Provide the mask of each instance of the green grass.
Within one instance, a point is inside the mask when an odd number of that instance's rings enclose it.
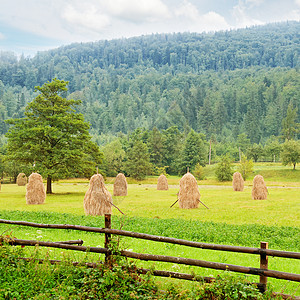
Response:
[[[262,175],[264,177],[265,181],[268,185],[281,186],[300,186],[300,169],[299,165],[294,171],[290,166],[284,166],[280,163],[260,162],[254,164],[253,173],[249,175],[245,184],[251,187],[252,183],[253,177],[258,174]],[[216,179],[215,174],[215,170],[216,164],[212,165],[207,165],[204,169],[204,173],[207,180],[199,181],[200,184],[204,184],[231,185],[231,182],[220,183]],[[236,171],[237,167],[237,164],[234,164],[233,170]]]
[[[171,209],[170,207],[177,199],[178,186],[170,187],[169,191],[157,191],[155,185],[135,185],[133,184],[128,186],[128,196],[124,197],[114,197],[114,203],[128,216],[165,219],[170,218],[219,222],[224,222],[230,224],[255,224],[285,226],[300,226],[299,210],[300,206],[299,195],[300,189],[296,187],[287,188],[273,187],[269,188],[268,200],[251,200],[251,187],[246,187],[243,192],[234,192],[231,187],[219,187],[200,186],[201,201],[209,207],[208,209],[201,205],[196,210],[181,210],[176,203]],[[0,206],[2,210],[46,211],[62,212],[80,215],[84,215],[83,204],[84,195],[88,187],[88,183],[55,183],[53,186],[54,195],[47,195],[46,203],[41,205],[27,205],[25,201],[25,187],[20,187],[16,185],[2,185],[2,190],[0,196]],[[120,215],[117,209],[113,208],[113,215]],[[112,192],[112,185],[108,185],[109,192]]]
[[[269,249],[275,249],[289,251],[300,251],[299,240],[295,237],[300,236],[300,228],[284,226],[270,226],[250,224],[239,225],[178,219],[156,219],[133,217],[125,217],[113,216],[112,223],[112,228],[121,228],[125,230],[134,231],[185,239],[207,243],[226,244],[254,247],[259,247],[259,241],[269,241]],[[240,254],[216,251],[196,249],[188,247],[174,245],[122,237],[120,242],[121,248],[136,252],[177,256],[254,267],[259,267],[259,257],[255,255]],[[104,246],[104,235],[68,230],[40,229],[28,227],[0,224],[0,232],[5,232],[19,238],[52,241],[75,239],[84,239],[84,246]],[[23,220],[41,223],[77,224],[89,226],[104,227],[104,218],[69,214],[56,213],[13,211],[0,211],[1,219]],[[225,272],[210,269],[184,266],[175,264],[146,262],[137,262],[138,266],[143,267],[197,274],[201,276],[216,276]],[[294,260],[269,257],[269,269],[300,274],[300,266]],[[275,279],[269,279],[273,286],[273,290],[292,293],[296,290],[299,284]],[[41,253],[53,259],[62,259],[63,253],[68,252],[58,249],[40,249]],[[84,258],[85,254],[72,251],[70,255],[72,260],[77,261]],[[105,259],[102,255],[89,254],[85,261],[96,261]],[[254,282],[258,281],[258,276],[248,276],[248,279]],[[33,247],[25,247],[29,257]],[[157,279],[162,285],[169,281]]]
[[[300,200],[300,185],[299,178],[294,176],[295,172],[278,165],[274,172],[267,164],[256,165],[256,172],[269,174],[266,180],[269,192],[268,200],[251,200],[251,180],[247,181],[244,192],[233,192],[229,182],[226,186],[214,185],[214,178],[198,182],[202,200],[210,209],[200,205],[198,209],[192,210],[180,210],[177,204],[170,208],[177,198],[179,177],[168,177],[170,187],[168,191],[157,191],[155,187],[157,177],[152,177],[138,183],[128,184],[128,197],[114,197],[114,203],[126,214],[125,218],[113,207],[113,228],[121,228],[127,230],[186,239],[202,242],[255,247],[259,247],[260,241],[268,241],[270,249],[300,252],[300,220],[299,216]],[[47,195],[46,203],[42,205],[26,205],[25,198],[25,187],[19,187],[13,184],[2,184],[0,195],[0,218],[16,220],[23,220],[44,223],[65,223],[100,227],[104,226],[103,217],[84,216],[83,199],[88,186],[88,180],[72,180],[59,181],[53,185],[53,195]],[[254,255],[246,255],[198,249],[127,238],[121,238],[121,248],[126,249],[131,249],[135,252],[179,256],[246,266],[259,267],[259,258]],[[103,246],[104,240],[103,235],[66,230],[40,229],[0,224],[0,233],[7,232],[18,238],[49,240],[53,241],[73,239],[83,239],[86,246]],[[149,267],[189,273],[193,272],[202,276],[215,276],[221,272],[210,269],[180,266],[175,264],[144,262],[138,262],[138,266]],[[269,268],[277,270],[300,274],[300,267],[295,260],[276,258],[269,258]],[[299,284],[275,279],[269,279],[275,290],[279,292],[300,294]],[[63,255],[61,250],[41,250],[53,259],[61,259]],[[111,193],[113,180],[107,177],[107,187]],[[72,260],[82,259],[82,254],[76,254],[72,252]],[[99,260],[99,255],[90,255],[88,259],[93,260]],[[170,280],[163,279],[157,279],[161,286]],[[250,276],[250,281],[257,281],[258,277]],[[29,253],[33,249],[27,246],[25,251]],[[184,282],[184,286],[191,285]],[[285,176],[289,181],[284,181]],[[292,175],[288,178],[290,171]]]
[[[245,183],[246,186],[252,186],[253,177],[258,174],[262,175],[268,185],[277,186],[296,186],[300,187],[300,165],[294,171],[291,166],[284,166],[280,163],[263,162],[254,163],[253,173],[249,175],[249,177]],[[198,180],[198,185],[225,185],[227,186],[233,184],[230,182],[220,182],[216,180],[215,172],[216,164],[206,165],[204,169],[205,180]],[[130,184],[156,184],[158,176],[148,176],[148,177],[140,181],[131,178],[127,178],[127,182]],[[88,184],[88,179],[83,179],[74,178],[72,179],[66,179],[59,182],[72,183],[84,183]],[[173,176],[168,175],[168,181],[169,185],[178,185],[181,177],[177,176]],[[106,184],[113,184],[115,179],[111,177],[106,177]],[[233,170],[236,171],[237,163],[233,164]]]

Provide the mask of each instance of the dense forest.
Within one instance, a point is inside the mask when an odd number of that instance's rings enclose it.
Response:
[[[300,58],[300,22],[286,22],[235,30],[201,34],[193,33],[156,34],[126,39],[73,44],[55,49],[38,53],[33,57],[17,57],[14,53],[0,52],[0,132],[2,136],[8,131],[8,124],[4,121],[9,118],[18,118],[23,116],[24,108],[35,96],[34,87],[56,78],[69,81],[69,89],[67,97],[82,100],[80,111],[91,125],[90,131],[96,141],[101,145],[111,142],[113,138],[131,134],[139,127],[149,133],[156,129],[160,134],[176,127],[185,140],[192,129],[201,136],[203,141],[235,145],[238,138],[245,137],[252,144],[265,144],[277,137],[284,137],[283,121],[288,118],[289,110],[295,124],[300,123],[300,78],[299,74]],[[293,139],[298,139],[300,135],[297,131],[293,133]]]

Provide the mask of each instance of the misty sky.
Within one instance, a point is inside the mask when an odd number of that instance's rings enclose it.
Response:
[[[57,47],[75,42],[84,42],[135,36],[157,33],[188,32],[197,32],[226,30],[289,20],[300,21],[300,0],[83,0],[0,0],[0,50],[13,51],[19,54],[32,55],[39,51]]]

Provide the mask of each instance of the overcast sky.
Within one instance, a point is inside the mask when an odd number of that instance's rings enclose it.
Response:
[[[136,36],[154,33],[217,31],[244,27],[254,25],[291,20],[300,21],[300,0],[0,0],[0,50],[9,50],[19,54],[32,55],[39,51],[57,47],[75,42],[84,42]]]

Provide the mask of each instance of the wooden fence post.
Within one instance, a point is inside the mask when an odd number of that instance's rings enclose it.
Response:
[[[111,229],[111,214],[105,214],[105,228]],[[109,244],[111,239],[111,234],[109,233],[105,233],[105,242],[104,246],[107,250],[109,248]],[[111,259],[111,253],[109,252],[105,254],[105,261],[106,263],[110,263]]]
[[[263,269],[268,270],[268,256],[265,254],[260,254],[260,269]],[[266,291],[267,283],[267,276],[261,275],[260,276],[260,288],[262,292],[264,292]],[[268,249],[268,242],[261,242],[260,244],[260,248],[263,249]]]

